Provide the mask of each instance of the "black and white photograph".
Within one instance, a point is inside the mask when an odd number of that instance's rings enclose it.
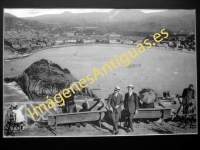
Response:
[[[3,134],[3,138],[24,137],[89,137],[165,135],[174,135],[197,134],[197,67],[196,44],[196,9],[144,9],[90,8],[3,8]]]

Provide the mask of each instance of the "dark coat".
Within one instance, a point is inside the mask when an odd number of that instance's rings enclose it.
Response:
[[[185,104],[188,104],[189,100],[187,96],[188,95],[188,91],[191,90],[192,92],[192,99],[194,99],[194,95],[195,93],[193,89],[185,88],[183,91],[182,96],[183,100],[181,101]]]
[[[67,106],[71,106],[75,104],[74,97],[75,96],[77,92],[76,93],[76,90],[74,94],[70,89],[71,93],[70,92],[71,96],[67,98],[63,96],[65,95],[62,94],[63,99],[64,99],[66,107]]]
[[[110,93],[108,100],[108,108],[110,109],[111,106],[113,109],[113,113],[116,113],[121,114],[121,106],[123,103],[123,99],[122,95],[118,93],[117,97],[113,94],[115,93],[111,94]],[[120,106],[116,109],[115,108],[116,105]]]
[[[139,106],[138,101],[138,97],[136,93],[132,92],[131,96],[129,98],[129,93],[126,93],[125,96],[124,103],[124,107],[130,114],[135,113],[135,110],[138,110],[138,104]]]

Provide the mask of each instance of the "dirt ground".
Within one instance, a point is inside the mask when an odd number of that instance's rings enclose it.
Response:
[[[198,129],[194,128],[190,128],[188,125],[185,129],[181,127],[180,128],[173,126],[176,124],[172,122],[167,122],[173,125],[169,125],[165,123],[163,124],[156,124],[159,126],[157,126],[153,123],[152,122],[148,123],[144,121],[142,122],[141,120],[141,122],[133,124],[134,131],[128,133],[126,132],[124,126],[123,128],[123,123],[119,124],[119,133],[117,136],[125,136],[150,135],[177,134],[196,134]],[[57,130],[57,134],[56,136],[60,137],[64,136],[65,137],[75,137],[96,136],[116,136],[112,134],[112,129],[113,129],[112,125],[109,124],[105,122],[103,122],[101,128],[100,128],[98,124],[94,123],[87,124],[86,127],[82,126],[78,127],[74,125],[70,127],[67,125],[58,126]],[[21,133],[17,131],[13,132],[15,133],[15,137],[17,136],[22,137],[26,136],[35,137],[46,137],[44,136],[51,137],[55,137],[54,133],[49,130],[45,127],[40,128],[39,129],[37,125],[36,126],[30,129],[28,129]]]
[[[159,120],[158,123],[154,123],[151,119],[150,123],[149,123],[145,120],[138,122],[138,120],[133,120],[135,121],[133,125],[134,129],[134,132],[127,133],[124,126],[124,122],[119,123],[119,132],[118,136],[125,136],[146,135],[152,135],[173,134],[196,134],[197,132],[197,128],[190,128],[188,125],[185,129],[181,127],[180,128],[176,127],[179,123],[172,122],[168,122],[168,124],[164,123],[159,124]],[[86,136],[114,136],[116,135],[112,135],[112,131],[113,127],[108,117],[105,117],[103,122],[102,123],[102,128],[100,128],[99,124],[95,123],[88,123],[86,127],[82,126],[78,127],[74,125],[70,127],[67,125],[59,125],[57,129],[57,136],[73,137]],[[44,124],[40,129],[36,124],[33,128],[29,128],[22,132],[21,133],[15,129],[14,134],[15,132],[15,138],[16,136],[23,137],[43,137],[45,136],[50,137],[48,136],[52,137],[56,136],[45,126],[48,126]],[[167,108],[171,108],[175,110],[176,113],[177,111],[180,106],[177,99],[173,99],[177,102],[175,104],[171,102],[162,102],[163,105]],[[19,91],[17,87],[11,91],[9,92],[16,94],[16,96],[18,91],[19,93]],[[181,109],[179,113],[180,117],[182,114],[182,106]],[[8,98],[5,100],[9,101],[13,98]],[[192,102],[195,104],[195,101]],[[160,107],[158,106],[156,105],[156,107]],[[13,136],[9,136],[7,137],[11,137]]]

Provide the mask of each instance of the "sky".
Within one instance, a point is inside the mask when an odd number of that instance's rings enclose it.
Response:
[[[72,13],[78,13],[95,12],[108,12],[114,9],[9,9],[7,8],[5,9],[4,10],[5,13],[9,13],[18,17],[33,17],[42,15],[47,14],[58,14],[62,13],[66,11],[68,11]],[[158,10],[152,9],[138,9],[141,11],[145,13],[151,13],[164,11],[165,10],[157,9]]]

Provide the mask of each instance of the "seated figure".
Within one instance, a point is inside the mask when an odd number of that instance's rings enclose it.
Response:
[[[13,130],[15,126],[16,116],[14,112],[13,114],[13,105],[11,105],[9,109],[5,111],[5,113],[4,120],[5,118],[4,123],[5,123],[4,127],[4,131],[6,136],[10,135],[14,136],[15,134],[14,135]]]
[[[99,100],[97,100],[97,102],[90,108],[89,109],[87,103],[83,103],[82,105],[82,109],[78,112],[84,112],[91,111],[99,102]],[[81,123],[81,125],[85,127],[87,124],[88,123]],[[101,109],[104,105],[104,104],[97,109],[97,110],[101,110]]]
[[[83,112],[90,111],[90,109],[88,109],[87,104],[88,103],[83,103],[82,105],[82,109],[78,112]]]
[[[170,92],[169,91],[165,91],[164,93],[163,91],[163,97],[166,98],[166,99],[171,97],[170,94]]]

